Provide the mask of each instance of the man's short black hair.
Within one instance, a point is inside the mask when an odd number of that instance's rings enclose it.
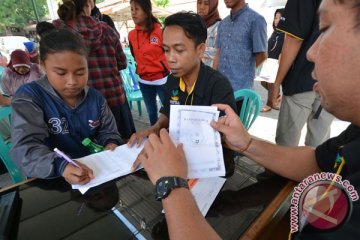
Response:
[[[187,37],[191,39],[195,42],[195,46],[197,46],[202,43],[206,43],[205,42],[207,38],[207,28],[205,23],[201,16],[193,12],[188,12],[182,11],[169,16],[165,19],[164,25],[164,29],[169,26],[178,26],[182,27]]]

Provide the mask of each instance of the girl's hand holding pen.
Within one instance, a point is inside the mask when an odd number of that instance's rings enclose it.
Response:
[[[94,178],[94,175],[92,169],[81,163],[77,162],[76,163],[81,167],[79,168],[72,164],[67,164],[67,165],[64,170],[63,175],[63,176],[67,182],[69,182],[71,184],[78,184],[83,185],[87,183],[92,179]]]

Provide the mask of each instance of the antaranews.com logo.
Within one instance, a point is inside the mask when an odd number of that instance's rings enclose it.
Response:
[[[343,181],[341,176],[334,173],[324,172],[314,174],[306,178],[295,187],[292,195],[290,211],[290,232],[293,233],[300,231],[306,224],[310,224],[311,226],[321,230],[328,230],[333,229],[345,223],[350,216],[352,211],[352,202],[358,200],[359,196],[353,185],[352,186],[348,180]]]

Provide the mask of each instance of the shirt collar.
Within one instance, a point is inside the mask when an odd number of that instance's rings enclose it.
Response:
[[[245,11],[248,9],[249,9],[248,3],[246,3],[243,8],[239,9],[237,12],[233,13],[230,12],[230,19],[231,21],[235,21],[237,18],[239,16]]]
[[[189,95],[193,93],[200,96],[203,96],[203,91],[204,87],[203,84],[204,72],[203,74],[204,68],[205,67],[202,61],[200,65],[200,69],[198,75],[198,76],[191,89],[189,93],[187,94]],[[186,92],[186,87],[185,83],[181,77],[179,80],[179,88],[182,92]]]

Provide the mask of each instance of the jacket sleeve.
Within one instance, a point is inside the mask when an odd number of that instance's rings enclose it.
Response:
[[[16,164],[27,177],[45,178],[60,177],[67,163],[64,159],[57,157],[53,151],[51,151],[46,143],[49,136],[48,127],[44,120],[44,114],[40,102],[24,93],[20,93],[15,95],[12,101],[12,116],[11,137],[13,146],[9,154]]]
[[[117,127],[114,116],[113,115],[105,100],[104,99],[103,104],[101,110],[101,125],[99,131],[97,135],[96,140],[99,144],[105,146],[110,143],[114,143],[118,145],[122,145],[123,141],[117,129]]]
[[[4,94],[5,92],[5,94],[10,96],[11,95],[10,92],[9,84],[10,82],[10,78],[7,70],[5,70],[2,77],[1,82],[1,88],[3,92]]]

